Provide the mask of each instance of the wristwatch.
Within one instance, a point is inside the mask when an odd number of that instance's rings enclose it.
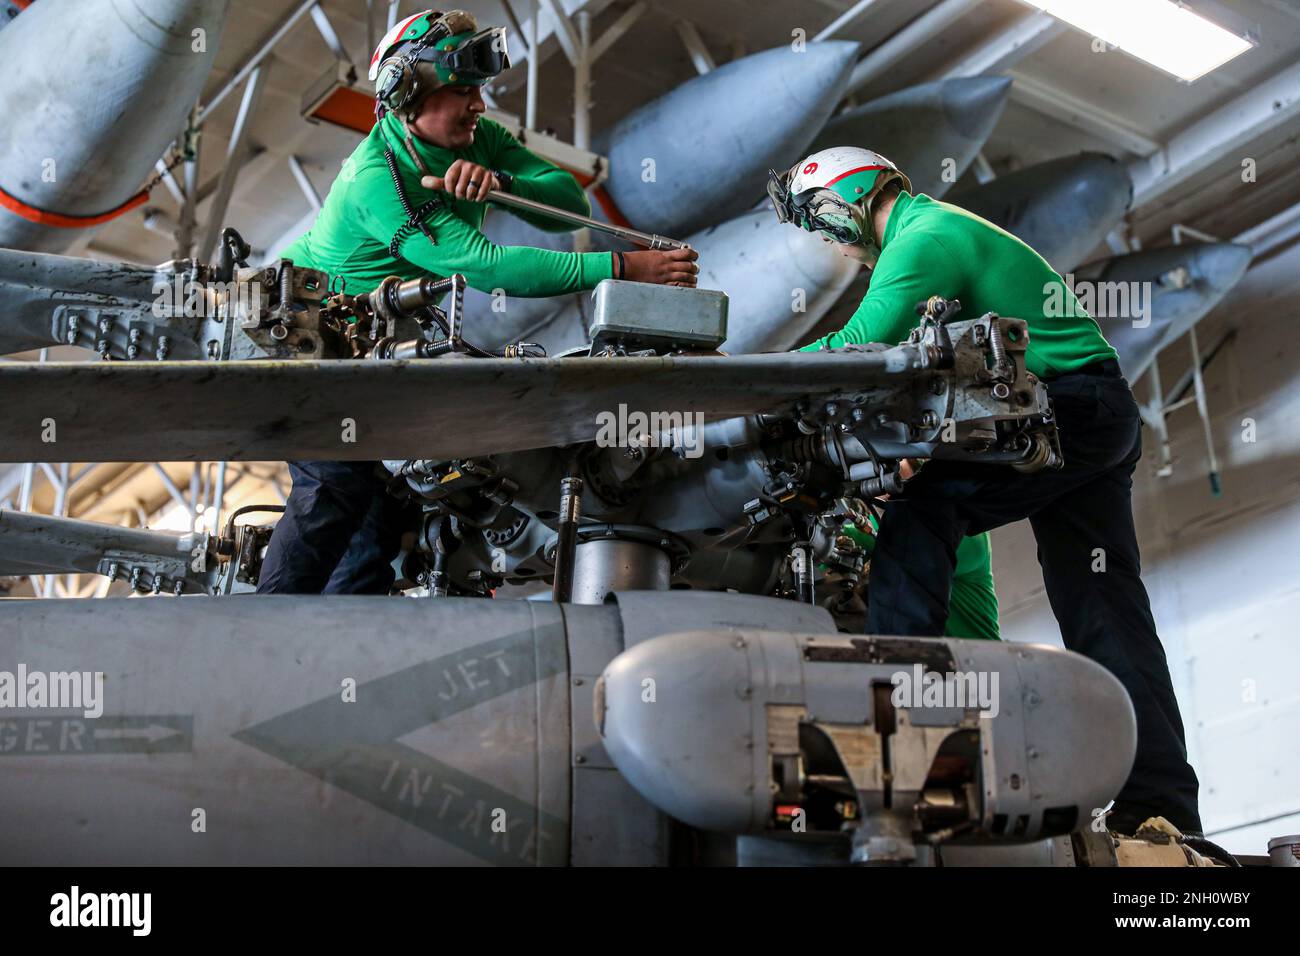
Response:
[[[501,170],[493,169],[491,171],[498,181],[500,191],[511,194],[513,185],[513,176]]]

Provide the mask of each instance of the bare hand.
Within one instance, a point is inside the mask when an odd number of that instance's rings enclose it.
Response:
[[[688,287],[696,287],[699,268],[695,263],[699,254],[692,248],[661,251],[646,250],[624,253],[625,279],[632,281]]]
[[[495,175],[485,167],[458,158],[448,168],[443,176],[424,176],[420,183],[426,189],[446,191],[457,198],[473,201],[483,201],[491,190],[498,189],[500,185]]]

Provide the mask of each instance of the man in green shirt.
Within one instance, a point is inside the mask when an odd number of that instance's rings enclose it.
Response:
[[[327,271],[333,287],[355,294],[373,291],[386,276],[462,275],[477,289],[521,296],[550,296],[586,290],[609,278],[693,286],[698,272],[693,250],[575,253],[494,245],[481,232],[487,194],[494,188],[587,215],[591,206],[573,176],[532,154],[499,125],[485,118],[480,87],[508,65],[503,29],[479,31],[470,14],[428,10],[401,21],[381,41],[371,62],[370,79],[376,83],[378,122],[345,163],[310,230],[281,253],[297,265]],[[293,488],[268,548],[258,587],[259,593],[388,593],[394,578],[391,566],[408,523],[402,504],[387,494],[373,462],[290,462]],[[571,228],[538,216],[523,216],[536,226],[556,232]]]
[[[780,218],[819,232],[847,255],[874,266],[869,291],[845,328],[806,347],[819,350],[854,343],[902,341],[917,323],[915,305],[933,295],[959,300],[970,318],[990,312],[1026,320],[1030,338],[1025,358],[1027,369],[1048,385],[1062,448],[1064,467],[1026,475],[1008,467],[936,460],[928,463],[886,504],[872,562],[868,632],[889,635],[941,635],[947,620],[958,549],[962,539],[1026,517],[1033,527],[1046,589],[1066,646],[1106,666],[1126,687],[1137,717],[1138,743],[1133,769],[1107,820],[1111,829],[1130,833],[1150,816],[1162,815],[1184,832],[1200,833],[1197,778],[1187,761],[1183,728],[1166,661],[1140,575],[1140,558],[1131,510],[1131,479],[1141,452],[1140,418],[1130,389],[1120,373],[1115,352],[1063,280],[1036,252],[1009,233],[962,209],[910,191],[908,179],[885,158],[864,148],[842,147],[816,152],[782,176],[773,173],[769,190]]]

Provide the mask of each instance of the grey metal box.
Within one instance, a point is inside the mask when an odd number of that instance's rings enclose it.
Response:
[[[598,344],[621,344],[628,348],[671,347],[698,350],[716,349],[727,337],[728,297],[721,291],[660,285],[618,280],[603,280],[593,290],[594,312],[588,331],[592,342]]]

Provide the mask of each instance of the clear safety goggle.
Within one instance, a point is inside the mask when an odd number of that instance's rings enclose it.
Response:
[[[784,224],[795,221],[796,213],[789,192],[790,170],[783,174],[769,168],[767,191],[780,223]]]
[[[820,232],[827,240],[843,243],[855,243],[861,239],[861,233],[852,210],[840,197],[830,190],[820,189],[808,190],[796,196],[790,194],[789,186],[793,169],[782,174],[769,170],[767,191],[780,223],[792,223],[808,231]]]

